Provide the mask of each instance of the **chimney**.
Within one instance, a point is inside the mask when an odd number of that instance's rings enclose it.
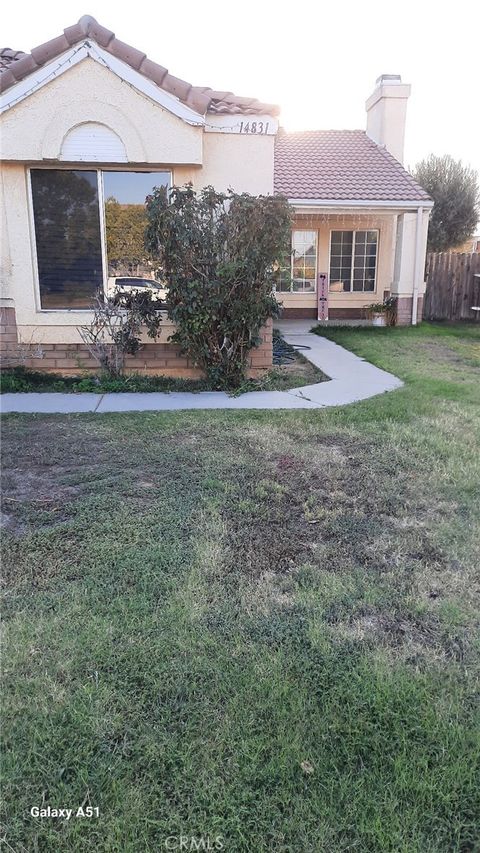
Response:
[[[403,164],[405,130],[407,102],[411,89],[410,85],[402,84],[401,76],[384,74],[377,79],[375,90],[366,102],[367,120],[367,135],[377,143],[384,146],[399,162]]]

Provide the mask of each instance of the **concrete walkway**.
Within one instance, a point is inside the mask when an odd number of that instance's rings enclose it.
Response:
[[[401,387],[403,383],[394,376],[374,366],[336,344],[309,332],[312,321],[286,320],[276,324],[288,342],[294,346],[307,346],[310,350],[302,350],[303,354],[329,377],[328,381],[285,391],[264,391],[248,392],[236,397],[232,397],[223,392],[174,392],[130,393],[126,392],[101,394],[87,393],[9,393],[0,395],[0,412],[5,413],[74,413],[97,412],[159,411],[201,409],[312,409],[349,404]]]

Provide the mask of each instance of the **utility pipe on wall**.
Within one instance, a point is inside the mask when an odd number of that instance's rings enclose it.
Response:
[[[416,227],[416,238],[415,247],[414,270],[413,292],[412,309],[412,325],[417,325],[418,305],[419,279],[422,266],[422,239],[423,217],[423,207],[419,207],[417,210]]]

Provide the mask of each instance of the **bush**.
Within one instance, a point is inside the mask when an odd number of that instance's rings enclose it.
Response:
[[[117,293],[112,296],[106,296],[102,293],[97,294],[93,307],[94,315],[91,325],[79,327],[79,332],[89,351],[104,372],[109,376],[115,378],[123,374],[126,354],[135,355],[141,347],[140,337],[143,325],[145,326],[149,337],[155,340],[158,336],[161,319],[159,304],[155,302],[150,291],[133,291],[129,293]]]
[[[219,193],[209,186],[197,194],[189,185],[168,191],[164,188],[156,189],[153,195],[147,198],[147,213],[146,248],[163,264],[159,276],[165,277],[168,289],[169,315],[177,329],[171,339],[203,369],[210,383],[216,388],[237,387],[244,381],[250,349],[259,342],[259,331],[268,318],[278,314],[278,306],[273,292],[282,264],[290,250],[291,214],[287,200],[280,196],[251,196],[247,194]]]

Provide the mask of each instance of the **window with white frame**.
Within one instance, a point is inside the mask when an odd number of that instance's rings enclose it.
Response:
[[[283,273],[281,280],[277,289],[282,292],[293,292],[308,293],[315,292],[316,288],[317,262],[317,231],[298,230],[294,229],[292,233],[292,249],[291,268]]]
[[[146,222],[146,197],[157,187],[171,185],[170,172],[146,172],[69,169],[31,169],[32,199],[41,308],[46,309],[85,309],[91,307],[93,298],[99,289],[114,287],[118,277],[152,281],[155,277],[155,262],[144,250],[143,239]]]
[[[378,230],[365,230],[347,231],[331,231],[330,258],[330,270],[329,279],[331,291],[348,292],[371,292],[375,291],[378,247]]]

